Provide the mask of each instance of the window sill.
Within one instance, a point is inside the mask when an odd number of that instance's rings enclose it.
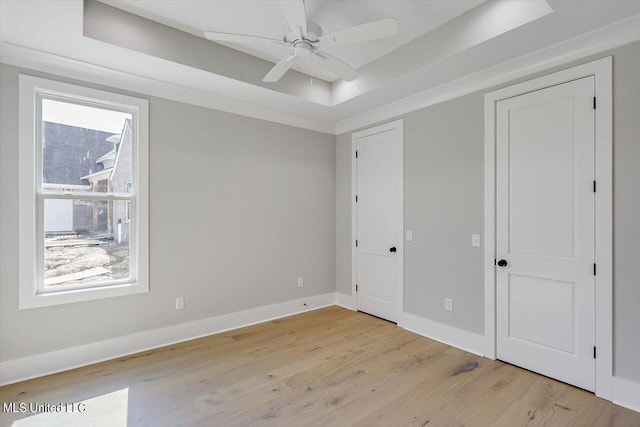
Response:
[[[21,294],[19,300],[19,310],[81,302],[123,296],[145,293],[149,292],[148,284],[135,282],[130,283],[109,286],[62,291],[53,293],[39,294],[32,293],[26,294]]]

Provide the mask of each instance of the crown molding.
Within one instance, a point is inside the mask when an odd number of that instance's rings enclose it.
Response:
[[[348,132],[353,131],[433,105],[478,91],[501,85],[523,77],[593,55],[598,54],[610,49],[640,40],[640,13],[626,19],[579,36],[469,75],[465,77],[398,100],[381,107],[337,122],[335,126],[335,134],[339,135]]]
[[[0,46],[0,62],[5,64],[88,83],[171,100],[244,116],[334,135],[335,123],[312,119],[252,103],[218,95],[214,93],[171,82],[139,75],[47,52],[3,40]]]
[[[197,89],[183,85],[126,72],[66,57],[5,41],[0,46],[0,62],[10,65],[99,85],[167,99],[240,115],[329,134],[338,135],[355,130],[414,111],[474,92],[502,85],[508,82],[594,55],[616,47],[640,40],[640,13],[626,19],[565,41],[447,83],[398,100],[376,109],[334,122],[314,119]]]

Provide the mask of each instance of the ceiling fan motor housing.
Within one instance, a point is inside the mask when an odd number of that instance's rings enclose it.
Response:
[[[397,24],[393,18],[389,18],[358,25],[340,30],[327,35],[323,35],[323,30],[318,24],[307,20],[304,5],[304,0],[281,0],[280,4],[290,30],[283,39],[270,38],[245,34],[238,34],[206,31],[204,36],[211,40],[235,42],[253,42],[257,41],[266,42],[286,47],[293,48],[288,55],[279,60],[263,78],[264,82],[276,82],[301,58],[311,61],[312,67],[316,64],[320,67],[327,70],[345,81],[352,81],[357,78],[359,74],[357,70],[321,49],[335,45],[362,42],[397,35]]]
[[[300,40],[300,34],[294,31],[289,32],[285,37],[285,41],[291,43],[295,46],[296,42],[301,42],[305,41],[310,43],[314,43],[318,41],[320,36],[322,36],[323,32],[321,27],[317,24],[311,21],[307,21],[307,32],[302,35],[302,40]]]

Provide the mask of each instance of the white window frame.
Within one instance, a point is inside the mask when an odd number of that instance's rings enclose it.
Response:
[[[19,148],[18,152],[19,182],[19,310],[143,293],[149,292],[148,170],[149,108],[147,100],[66,83],[20,74],[19,79]],[[60,98],[83,104],[130,112],[134,123],[133,166],[133,186],[131,194],[98,194],[57,191],[53,189],[43,190],[42,179],[41,115],[39,98]],[[127,200],[132,204],[132,217],[130,233],[130,278],[77,286],[65,286],[63,290],[44,289],[44,220],[43,205],[45,199],[78,199],[93,200],[98,198],[104,200]]]
[[[126,211],[125,218],[125,223],[131,223],[132,215],[132,205],[130,201],[125,205],[125,213]],[[126,184],[127,193],[132,195],[132,182],[127,181]]]

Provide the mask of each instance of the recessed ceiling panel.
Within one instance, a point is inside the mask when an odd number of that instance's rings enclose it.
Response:
[[[395,18],[399,27],[399,35],[383,39],[348,45],[328,47],[326,51],[357,69],[379,58],[484,2],[484,0],[432,0],[428,1],[406,0],[305,0],[305,7],[308,19],[320,25],[325,35],[344,28],[389,17]],[[280,39],[289,31],[278,0],[227,0],[205,1],[177,0],[100,0],[105,3],[173,27],[199,35],[205,30],[256,35]],[[289,48],[277,45],[224,43],[230,47],[276,63],[289,52]],[[313,67],[312,63],[303,63],[292,67],[299,71],[333,82],[337,77],[329,72]]]

